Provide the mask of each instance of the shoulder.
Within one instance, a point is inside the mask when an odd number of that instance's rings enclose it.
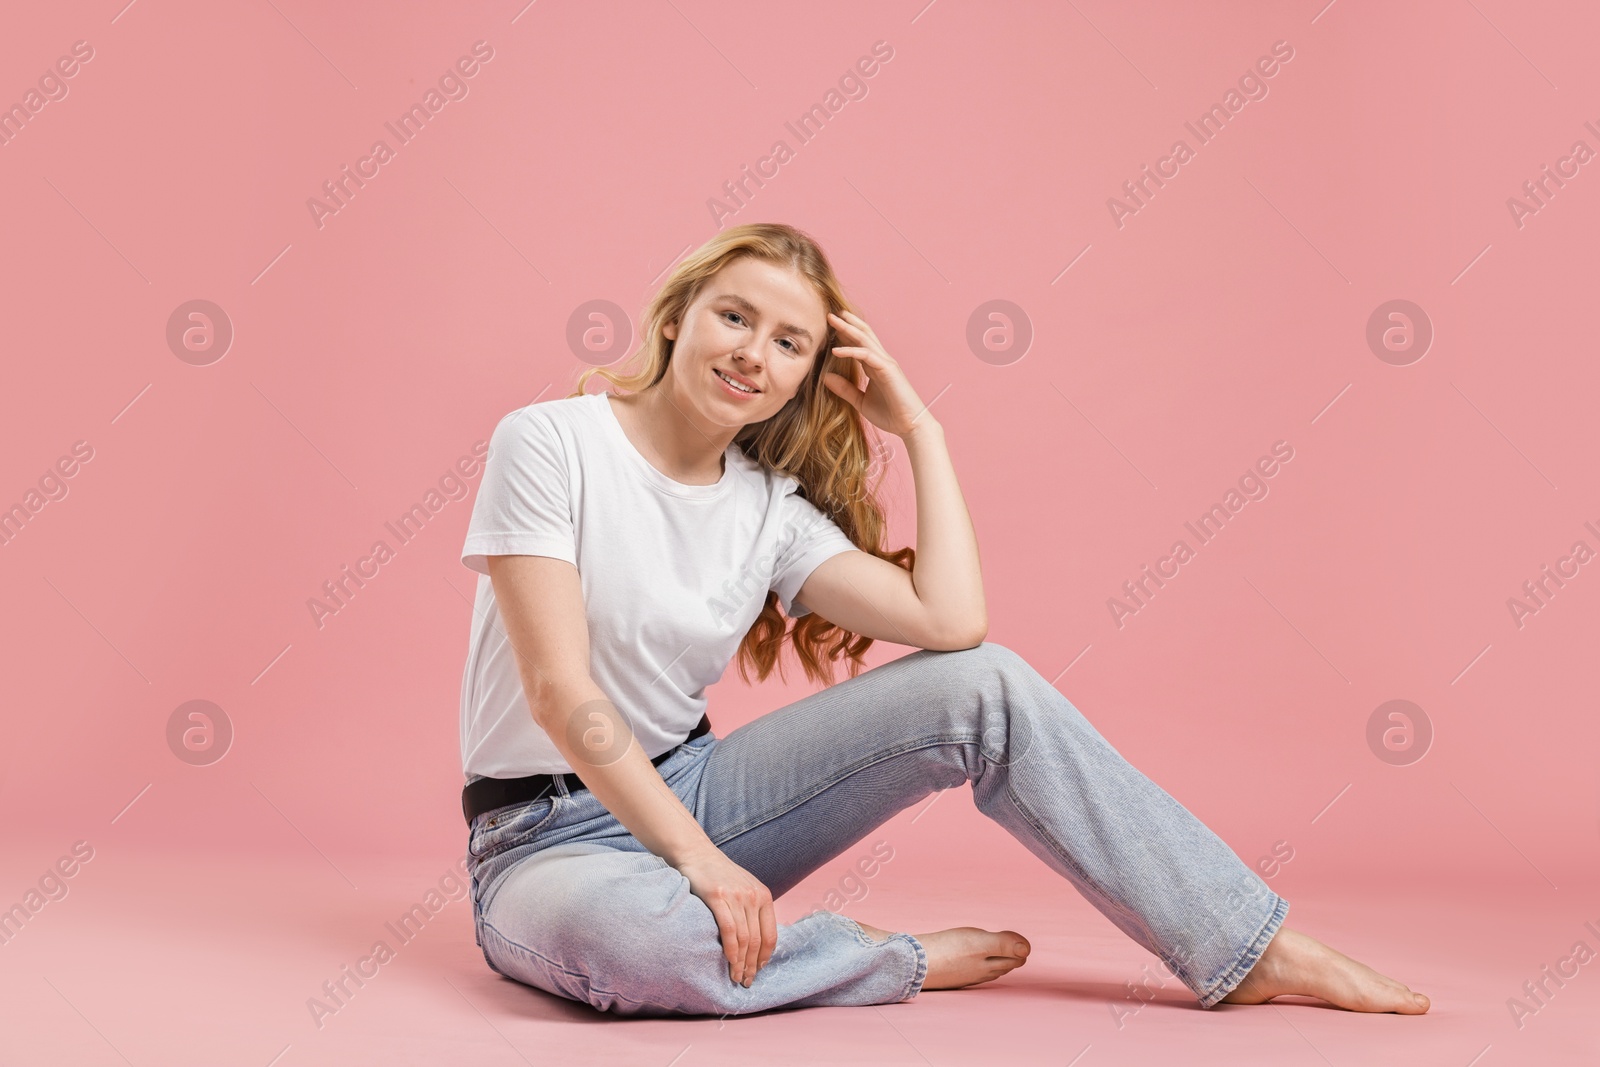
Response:
[[[603,394],[587,394],[583,396],[537,401],[506,413],[495,426],[494,435],[502,444],[532,440],[562,440],[590,432],[599,425],[596,416],[600,414],[594,405],[596,401],[604,403]]]
[[[586,394],[581,396],[559,398],[536,401],[506,413],[501,419],[499,425],[514,425],[524,422],[538,423],[547,426],[592,423],[599,412],[595,404],[605,402],[603,394]]]
[[[749,477],[756,481],[769,516],[791,531],[811,528],[821,522],[830,521],[826,511],[811,500],[805,487],[796,476],[761,464],[740,454],[739,459],[743,461]]]

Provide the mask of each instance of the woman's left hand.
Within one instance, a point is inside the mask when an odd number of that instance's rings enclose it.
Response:
[[[843,316],[829,312],[829,321],[846,339],[855,340],[855,345],[833,347],[834,355],[859,360],[867,370],[868,384],[864,390],[845,377],[832,371],[823,373],[823,384],[853,406],[861,415],[879,429],[903,438],[914,429],[934,421],[896,361],[888,354],[868,324],[859,316],[847,311]]]

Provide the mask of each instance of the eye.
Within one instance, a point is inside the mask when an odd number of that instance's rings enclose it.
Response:
[[[787,344],[789,353],[793,355],[804,355],[803,351],[798,344],[788,338],[783,338],[782,341]],[[732,316],[739,320],[739,325],[744,325],[743,315],[735,311],[725,311],[720,313],[725,316]]]

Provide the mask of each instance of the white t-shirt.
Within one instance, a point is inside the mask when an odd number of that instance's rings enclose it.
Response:
[[[730,443],[718,483],[694,486],[672,480],[651,465],[626,436],[605,391],[531,404],[503,417],[494,430],[462,552],[462,563],[479,574],[462,688],[460,736],[465,776],[507,778],[572,770],[532,716],[487,571],[487,555],[539,555],[565,560],[578,568],[588,622],[591,678],[626,718],[647,755],[654,757],[681,743],[706,710],[705,688],[720,679],[772,589],[791,618],[809,613],[793,597],[820,562],[856,547],[827,515],[797,493],[798,480],[763,467]]]

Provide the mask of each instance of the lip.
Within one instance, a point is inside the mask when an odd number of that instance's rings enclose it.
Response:
[[[743,376],[733,372],[713,367],[713,376],[719,385],[727,394],[743,399],[748,400],[761,395],[759,388],[755,383]],[[730,386],[718,376],[718,371],[741,384],[749,386],[756,391],[751,393],[743,393]]]

